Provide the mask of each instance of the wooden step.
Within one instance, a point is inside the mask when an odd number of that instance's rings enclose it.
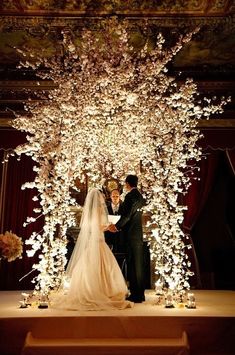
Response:
[[[22,351],[22,355],[95,355],[163,355],[189,355],[189,346],[186,332],[183,332],[181,338],[37,338],[33,336],[31,332],[28,332],[25,341],[24,347]]]

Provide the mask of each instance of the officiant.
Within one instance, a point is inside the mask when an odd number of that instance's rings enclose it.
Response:
[[[126,250],[125,245],[125,241],[122,230],[114,233],[108,231],[106,232],[105,233],[105,240],[113,252],[114,253],[125,253]],[[113,215],[120,216],[122,212],[122,201],[120,195],[120,193],[118,189],[113,189],[110,193],[110,199],[107,203],[108,215]]]

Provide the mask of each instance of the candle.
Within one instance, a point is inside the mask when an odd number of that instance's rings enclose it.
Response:
[[[47,295],[43,294],[42,294],[39,301],[39,304],[38,308],[48,308],[48,300]]]
[[[30,294],[26,293],[21,293],[21,295],[23,299],[24,300],[20,301],[21,307],[19,308],[25,308],[30,305],[29,300],[28,301]]]
[[[165,307],[168,308],[174,308],[173,299],[173,298],[172,294],[167,294],[165,298]]]
[[[188,293],[188,300],[193,301],[195,301],[195,298],[194,293]]]
[[[187,303],[186,307],[189,308],[194,309],[192,308],[196,308],[196,304],[195,297],[194,293],[188,293],[187,298]]]
[[[24,300],[20,301],[19,300],[20,306],[20,308],[27,308],[27,305]]]
[[[155,291],[157,295],[161,295],[163,293],[162,288],[162,286],[158,285],[156,285],[155,290]]]

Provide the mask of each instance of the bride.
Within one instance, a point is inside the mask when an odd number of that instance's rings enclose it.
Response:
[[[81,219],[79,235],[66,271],[66,275],[69,280],[69,285],[66,291],[59,291],[53,298],[52,306],[58,308],[77,310],[100,310],[117,308],[122,309],[133,306],[133,303],[125,300],[127,292],[127,287],[124,278],[117,262],[109,247],[105,242],[104,235],[104,231],[109,224],[107,211],[105,201],[101,192],[98,189],[94,188],[88,192],[85,202]]]

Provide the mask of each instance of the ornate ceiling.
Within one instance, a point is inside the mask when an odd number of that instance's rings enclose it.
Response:
[[[74,34],[78,34],[85,21],[95,28],[100,18],[114,15],[128,18],[132,25],[131,36],[133,45],[138,48],[143,44],[143,36],[140,29],[141,23],[147,19],[150,26],[150,37],[154,37],[160,30],[165,36],[167,45],[173,43],[179,34],[200,26],[200,30],[193,38],[175,57],[169,68],[170,72],[177,76],[181,73],[180,78],[191,76],[196,81],[202,94],[232,95],[232,103],[228,105],[224,114],[218,119],[207,121],[201,125],[235,127],[235,4],[235,0],[157,0],[127,0],[123,1],[110,0],[0,0],[0,13],[1,17],[0,30],[0,126],[8,126],[13,115],[11,110],[23,111],[23,103],[27,98],[26,94],[22,92],[22,88],[37,89],[34,72],[17,69],[19,57],[15,48],[26,45],[36,52],[43,49],[44,55],[49,56],[61,50],[60,41],[60,34],[61,28],[68,27],[72,29]],[[53,88],[53,84],[49,82],[44,82],[43,87],[49,90]]]
[[[7,14],[29,14],[33,15],[41,13],[48,15],[48,13],[58,15],[76,15],[87,14],[91,15],[104,14],[119,14],[152,16],[165,15],[181,15],[185,14],[189,15],[198,16],[210,15],[217,16],[223,16],[226,14],[232,14],[234,11],[234,1],[228,0],[156,0],[95,0],[26,0],[1,0],[0,9]]]

